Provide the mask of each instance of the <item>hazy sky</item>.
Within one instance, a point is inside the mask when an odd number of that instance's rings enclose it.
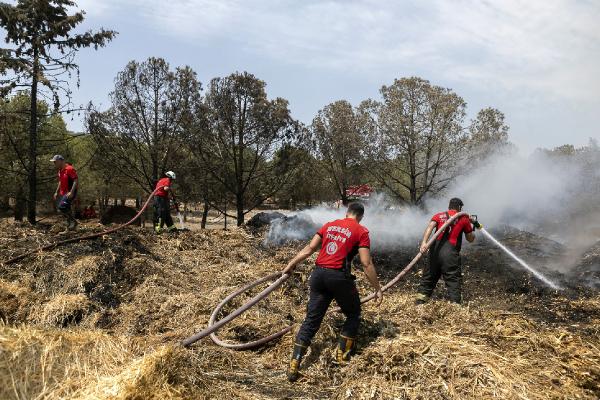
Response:
[[[117,30],[121,34],[107,47],[98,51],[84,50],[80,52],[81,86],[74,96],[77,104],[91,101],[102,108],[108,107],[108,93],[112,90],[114,77],[131,60],[143,60],[151,56],[164,57],[173,67],[186,64],[195,69],[204,85],[213,77],[246,70],[267,82],[269,97],[281,96],[288,99],[294,116],[307,124],[321,107],[335,100],[346,99],[355,104],[369,97],[378,97],[378,88],[398,78],[416,75],[454,90],[467,101],[471,117],[481,108],[491,106],[503,111],[511,128],[511,140],[527,153],[539,146],[550,147],[566,143],[584,145],[590,137],[600,138],[600,0],[489,0],[397,0],[295,0],[78,0],[80,7],[88,12],[85,29],[103,27]],[[81,120],[75,119],[68,123],[73,130],[82,130]]]

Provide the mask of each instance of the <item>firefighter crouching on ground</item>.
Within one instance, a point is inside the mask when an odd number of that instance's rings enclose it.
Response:
[[[67,221],[67,226],[66,230],[60,233],[65,233],[76,230],[77,222],[73,215],[72,209],[72,205],[77,195],[78,185],[78,176],[76,171],[71,164],[66,162],[63,156],[57,154],[49,161],[53,162],[57,170],[58,181],[58,185],[53,197],[56,202],[57,208],[65,217]]]
[[[462,283],[462,274],[460,252],[463,232],[468,242],[475,241],[474,228],[481,227],[478,222],[465,215],[452,223],[437,239],[429,249],[429,258],[428,263],[424,268],[416,304],[424,304],[429,300],[440,277],[444,278],[450,301],[460,304],[462,299],[461,289]],[[426,245],[433,231],[439,229],[451,217],[462,210],[463,204],[462,199],[452,198],[449,203],[449,211],[441,212],[433,216],[425,232],[419,249],[423,253],[427,250]]]
[[[169,233],[177,230],[170,213],[170,201],[169,196],[173,198],[172,181],[176,179],[176,174],[172,171],[165,172],[165,177],[162,178],[157,182],[155,190],[158,189],[155,194],[154,201],[154,228],[156,233],[160,234],[165,224]]]
[[[358,253],[366,276],[376,292],[377,305],[381,304],[383,296],[374,264],[371,258],[369,231],[360,224],[364,214],[364,206],[359,203],[351,203],[348,208],[346,218],[327,223],[318,231],[309,244],[289,262],[283,273],[291,273],[298,264],[320,249],[315,268],[310,277],[310,293],[306,317],[298,331],[287,375],[289,381],[296,381],[299,377],[299,365],[320,325],[332,300],[335,299],[346,319],[342,329],[336,354],[336,363],[343,364],[348,362],[353,351],[359,325],[361,309],[360,297],[351,272],[351,261]]]

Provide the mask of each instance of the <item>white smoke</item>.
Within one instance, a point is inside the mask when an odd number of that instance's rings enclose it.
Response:
[[[568,159],[561,159],[539,152],[527,157],[516,154],[496,156],[489,159],[484,164],[467,171],[450,186],[441,197],[427,199],[424,207],[403,207],[383,194],[377,195],[367,203],[365,217],[362,223],[370,230],[373,249],[386,249],[407,246],[417,247],[429,220],[434,213],[446,210],[450,197],[460,197],[465,203],[464,211],[478,215],[480,222],[489,229],[501,225],[510,225],[567,243],[575,233],[600,231],[600,201],[593,202],[593,197],[600,195],[600,190],[590,193],[589,182],[582,178],[586,176],[581,165]],[[305,226],[304,231],[282,223],[273,224],[267,240],[308,239],[314,234],[315,228],[327,222],[344,216],[345,210],[323,205],[293,214],[299,219],[314,222]],[[580,238],[575,241],[583,248],[592,244],[599,239],[597,235],[587,233],[584,244]],[[585,229],[579,222],[582,217],[585,222]]]

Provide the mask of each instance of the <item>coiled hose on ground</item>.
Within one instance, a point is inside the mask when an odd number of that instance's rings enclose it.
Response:
[[[38,248],[34,250],[23,253],[8,260],[2,264],[6,265],[12,264],[25,258],[33,254],[54,249],[55,248],[70,243],[93,239],[102,236],[113,233],[130,225],[138,219],[142,215],[149,205],[154,195],[158,190],[158,188],[153,191],[137,214],[129,221],[124,224],[115,227],[104,231],[81,236],[60,241],[44,246]]]
[[[188,338],[181,342],[183,346],[188,347],[199,340],[209,335],[215,344],[231,349],[238,350],[245,350],[254,348],[265,344],[272,340],[280,337],[292,330],[293,326],[289,326],[275,333],[257,340],[245,343],[231,343],[222,341],[217,337],[215,332],[226,324],[245,312],[280,286],[291,276],[288,274],[281,274],[281,272],[275,272],[243,287],[228,296],[219,303],[211,314],[207,328]],[[227,316],[217,322],[216,318],[225,305],[234,298],[264,282],[277,278],[278,279],[250,300]],[[407,266],[390,281],[382,287],[382,291],[386,291],[400,281],[414,266],[424,254],[420,251]],[[468,216],[467,212],[459,212],[448,219],[448,221],[439,229],[435,233],[427,242],[426,247],[429,248],[445,230],[445,229],[457,219],[463,216]],[[375,292],[361,299],[361,303],[365,303],[371,300],[375,297]],[[329,311],[328,314],[335,312],[339,312],[340,308],[336,308]]]

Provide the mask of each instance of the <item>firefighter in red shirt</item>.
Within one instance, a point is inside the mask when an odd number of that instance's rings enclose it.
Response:
[[[429,262],[424,268],[416,304],[424,304],[429,300],[440,277],[444,279],[450,300],[455,303],[461,304],[461,296],[462,274],[460,254],[463,232],[468,242],[473,242],[475,238],[473,230],[480,225],[465,215],[457,220],[447,228],[445,232],[440,235],[429,250]],[[420,248],[423,253],[427,250],[426,245],[433,231],[439,229],[449,218],[462,210],[463,204],[462,200],[458,198],[452,198],[449,203],[449,210],[433,216],[424,234]]]
[[[166,224],[168,232],[177,231],[170,213],[170,203],[169,194],[173,199],[172,181],[176,179],[176,174],[172,171],[165,172],[165,177],[162,178],[157,182],[155,190],[157,190],[154,199],[154,228],[156,233],[160,234],[164,225]]]
[[[368,230],[360,224],[364,214],[364,206],[359,203],[351,203],[348,208],[346,218],[327,223],[318,231],[309,244],[290,261],[283,273],[291,273],[298,264],[321,248],[315,263],[316,267],[310,277],[310,293],[306,317],[298,331],[287,375],[290,381],[296,381],[299,376],[299,365],[322,321],[331,302],[335,299],[346,319],[342,329],[336,354],[336,361],[340,364],[348,363],[358,332],[361,309],[360,299],[351,270],[352,259],[358,254],[368,280],[376,291],[377,304],[381,303],[383,296],[375,268],[370,253],[370,240]]]
[[[78,176],[76,171],[71,164],[66,162],[63,156],[57,154],[49,161],[53,162],[57,170],[58,181],[58,185],[53,197],[53,198],[57,203],[57,209],[67,218],[67,228],[63,233],[75,230],[77,225],[77,222],[72,213],[72,205],[77,195],[78,185]]]

